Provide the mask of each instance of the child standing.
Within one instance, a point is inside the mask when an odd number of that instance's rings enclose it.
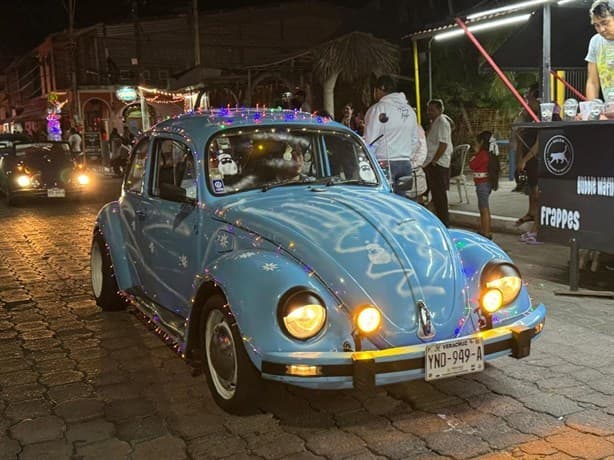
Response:
[[[491,182],[489,179],[489,167],[490,155],[489,151],[492,135],[491,131],[483,131],[476,137],[475,154],[469,162],[469,166],[473,172],[474,184],[475,184],[479,210],[480,214],[480,230],[478,233],[492,240],[491,223],[491,218],[489,206],[489,196],[492,190]]]

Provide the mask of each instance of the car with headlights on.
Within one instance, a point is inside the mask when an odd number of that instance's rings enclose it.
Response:
[[[474,232],[446,228],[427,208],[393,193],[383,173],[362,139],[349,129],[329,119],[294,111],[245,109],[225,109],[186,114],[161,122],[143,135],[133,147],[119,199],[103,206],[96,219],[91,246],[92,289],[97,303],[104,311],[132,307],[191,363],[203,369],[214,400],[227,411],[241,413],[258,401],[258,384],[263,378],[314,389],[366,389],[417,379],[430,381],[484,370],[485,361],[501,356],[526,357],[545,323],[546,306],[532,301],[517,266],[499,246]]]
[[[75,197],[82,197],[90,188],[92,177],[82,164],[75,160],[71,152],[68,142],[50,141],[35,142],[23,141],[14,143],[10,146],[0,149],[0,190],[4,196],[7,204],[12,205],[18,200],[25,198],[49,198],[54,199]]]

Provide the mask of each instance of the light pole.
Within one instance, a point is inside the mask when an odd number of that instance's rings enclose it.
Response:
[[[69,27],[68,31],[70,51],[71,73],[71,111],[74,125],[78,124],[80,116],[79,111],[77,80],[77,67],[76,48],[77,46],[74,37],[74,21],[76,6],[76,0],[65,0],[64,5],[67,11]]]

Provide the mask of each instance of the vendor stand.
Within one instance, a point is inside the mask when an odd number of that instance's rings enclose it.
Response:
[[[614,219],[614,120],[599,120],[597,121],[572,121],[528,123],[514,125],[519,129],[538,129],[539,152],[537,157],[539,168],[539,187],[538,206],[539,240],[552,243],[570,244],[571,249],[570,268],[570,290],[577,290],[578,275],[577,248],[596,250],[614,254],[614,238],[612,234]]]

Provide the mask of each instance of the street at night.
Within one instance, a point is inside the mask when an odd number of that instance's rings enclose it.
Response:
[[[389,386],[370,393],[355,391],[312,391],[266,382],[254,416],[230,416],[215,405],[202,375],[193,376],[193,370],[148,325],[131,312],[102,312],[95,304],[90,288],[89,256],[92,226],[100,205],[118,194],[119,180],[102,178],[98,199],[87,202],[28,202],[16,207],[0,206],[0,459],[220,458],[305,459],[554,458],[611,459],[614,453],[614,328],[611,300],[592,297],[578,298],[554,295],[554,291],[566,289],[567,250],[555,245],[533,246],[529,252],[515,235],[496,234],[500,245],[514,257],[529,284],[530,295],[548,305],[549,314],[542,338],[533,345],[530,356],[521,360],[506,357],[492,362],[484,372],[428,383],[420,381]]]
[[[0,460],[515,460],[614,460],[614,240],[610,232],[614,208],[614,0],[227,0],[221,3],[192,0],[19,0],[3,4],[0,20]]]

